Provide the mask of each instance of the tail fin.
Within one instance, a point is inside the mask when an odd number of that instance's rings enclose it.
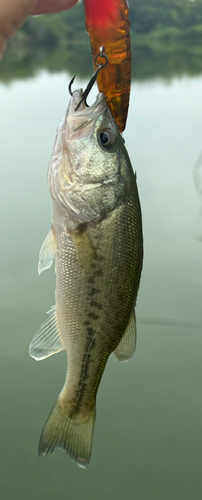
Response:
[[[59,397],[54,406],[42,431],[39,444],[39,455],[46,455],[52,453],[56,449],[64,449],[69,455],[81,467],[86,468],[90,461],[91,453],[93,432],[95,419],[95,407],[89,413],[75,412],[70,405],[69,408],[65,408],[61,403],[61,398]]]

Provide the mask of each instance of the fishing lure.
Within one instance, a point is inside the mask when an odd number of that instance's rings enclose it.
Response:
[[[95,72],[101,61],[96,57],[99,52],[100,47],[104,45],[106,54],[108,59],[108,63],[98,75],[97,80],[99,91],[103,93],[107,98],[107,103],[110,110],[118,125],[121,133],[125,128],[128,110],[129,102],[131,79],[131,51],[129,27],[130,26],[128,6],[126,0],[103,0],[100,2],[97,0],[84,0],[86,24],[86,28],[90,37]]]

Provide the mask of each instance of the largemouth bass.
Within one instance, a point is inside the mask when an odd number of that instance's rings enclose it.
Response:
[[[68,368],[64,386],[42,431],[39,446],[39,454],[44,455],[51,453],[56,448],[64,449],[80,466],[86,467],[90,460],[96,408],[96,395],[109,355],[114,352],[117,358],[122,361],[132,358],[135,348],[136,331],[134,310],[139,285],[142,266],[143,250],[141,211],[136,181],[128,155],[116,123],[107,107],[104,95],[99,94],[94,104],[87,108],[83,101],[76,112],[75,110],[82,97],[82,89],[73,92],[65,117],[58,128],[54,147],[48,171],[48,183],[52,201],[52,224],[51,229],[42,246],[39,258],[39,273],[50,267],[55,257],[56,282],[56,306],[52,308],[46,321],[34,337],[30,346],[30,355],[38,361],[64,349],[67,353]]]

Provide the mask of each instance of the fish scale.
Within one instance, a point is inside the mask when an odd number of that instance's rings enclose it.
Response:
[[[96,272],[100,267],[100,261],[93,263],[93,269],[86,273],[85,269],[81,269],[74,246],[71,247],[71,257],[68,267],[68,273],[66,273],[63,264],[68,262],[70,255],[70,241],[66,240],[67,245],[66,256],[63,247],[62,256],[58,255],[56,271],[56,276],[64,276],[56,286],[57,292],[56,302],[59,306],[59,310],[65,310],[65,316],[57,314],[61,332],[70,332],[70,336],[64,335],[63,344],[67,350],[68,366],[69,372],[67,376],[69,386],[65,389],[70,393],[73,385],[72,378],[77,372],[77,382],[81,399],[84,399],[87,406],[91,406],[91,397],[95,384],[94,379],[96,379],[96,390],[100,379],[96,372],[96,368],[101,373],[99,367],[99,360],[100,342],[105,350],[106,362],[110,353],[114,351],[124,332],[127,325],[129,315],[134,302],[134,288],[139,277],[137,273],[138,252],[134,252],[136,244],[138,248],[136,234],[134,238],[133,225],[135,208],[134,199],[132,199],[127,211],[122,206],[115,209],[106,222],[105,220],[96,226],[87,230],[93,242],[101,242],[96,251],[101,251],[105,258],[101,261],[103,274],[99,276]],[[93,318],[92,313],[91,299],[95,296],[102,309],[100,314]],[[110,245],[109,235],[107,240],[103,237],[108,233],[106,223],[110,228],[112,241]],[[88,376],[88,386],[85,385],[85,394],[80,382]],[[92,357],[93,369],[85,360],[86,356],[90,357],[90,352]],[[57,230],[54,224],[54,210],[53,212],[53,223],[57,242]],[[119,217],[124,210],[125,223]],[[80,402],[75,395],[75,405],[79,407]],[[116,340],[111,335],[111,330],[116,331]],[[131,237],[126,240],[125,227]],[[119,265],[119,275],[115,274],[117,265]],[[81,351],[80,347],[83,341],[85,345]],[[120,266],[120,255],[124,256]],[[128,272],[128,263],[130,263],[130,272]],[[71,367],[73,363],[73,374],[71,374]],[[92,338],[96,341],[91,345]],[[64,221],[64,228],[68,224]],[[99,337],[102,330],[102,338]],[[78,351],[82,353],[78,357]]]

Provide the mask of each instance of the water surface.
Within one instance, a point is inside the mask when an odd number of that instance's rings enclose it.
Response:
[[[193,166],[202,148],[202,99],[201,95],[202,77],[147,81],[142,83],[133,83],[130,110],[125,140],[137,176],[143,217],[145,259],[137,306],[138,338],[137,350],[132,362],[120,364],[112,354],[110,358],[98,393],[97,414],[91,463],[87,471],[79,468],[64,453],[57,451],[47,457],[38,457],[37,450],[39,435],[54,401],[61,389],[66,373],[66,357],[63,352],[38,363],[28,357],[28,345],[54,301],[55,278],[53,269],[37,277],[37,260],[40,247],[50,227],[50,200],[47,187],[46,174],[57,126],[63,115],[68,101],[67,86],[72,75],[50,75],[45,72],[30,80],[14,82],[8,86],[0,85],[1,180],[0,185],[1,241],[1,285],[0,289],[1,321],[0,379],[1,389],[1,490],[3,499],[36,500],[62,498],[76,499],[119,500],[133,497],[139,500],[200,500],[202,493],[201,465],[202,405],[201,387],[202,373],[202,317],[201,313],[202,291],[202,230],[201,203],[197,197],[193,180]],[[86,82],[77,80],[77,84],[85,86]]]

